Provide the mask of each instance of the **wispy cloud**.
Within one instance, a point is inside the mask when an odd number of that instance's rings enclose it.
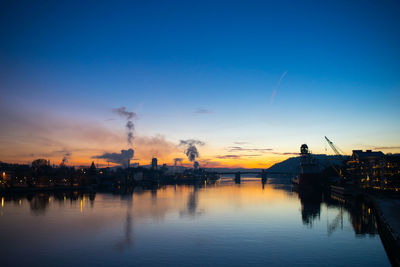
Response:
[[[237,155],[227,154],[229,155],[224,155],[216,156],[216,158],[221,159],[237,159],[249,157],[258,157],[263,155],[259,154],[249,154]]]
[[[220,156],[216,156],[216,158],[221,159],[237,159],[241,157],[240,155],[222,155]]]
[[[208,109],[202,108],[198,108],[194,111],[192,112],[195,114],[209,114],[214,113],[214,112]]]
[[[287,73],[287,71],[285,71],[281,76],[273,92],[272,93],[270,101],[271,105],[273,103],[275,95],[276,95],[278,89],[279,89],[281,82],[286,75]]]
[[[293,152],[272,152],[272,154],[281,155],[292,155],[296,156],[300,154],[301,153]]]
[[[270,152],[274,150],[270,148],[247,148],[239,146],[232,146],[228,148],[229,153],[230,152],[262,152]]]
[[[242,142],[232,142],[236,145],[241,145],[250,144],[248,142],[244,142],[240,141]]]
[[[259,148],[249,147],[235,146],[231,146],[226,149],[230,152],[252,152],[265,153],[279,155],[292,155],[296,156],[300,154],[296,152],[277,152],[275,151],[271,148]],[[244,155],[239,155],[243,157],[261,156],[261,154],[254,154],[248,155],[242,154]],[[236,155],[237,154],[233,155],[236,156]]]
[[[387,150],[396,149],[400,149],[400,146],[385,146],[381,147],[374,147],[374,149],[379,150]]]

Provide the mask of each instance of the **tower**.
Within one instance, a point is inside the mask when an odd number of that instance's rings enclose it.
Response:
[[[157,170],[157,158],[152,158],[151,167],[152,170]]]

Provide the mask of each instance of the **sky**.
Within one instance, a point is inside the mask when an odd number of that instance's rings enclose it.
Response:
[[[47,158],[57,165],[65,155],[70,165],[89,165],[94,159],[99,165],[107,163],[95,157],[104,153],[116,153],[131,147],[135,150],[134,163],[147,164],[156,156],[160,163],[173,164],[174,158],[183,158],[183,164],[190,164],[179,141],[193,139],[205,143],[198,147],[200,165],[204,167],[233,167],[266,168],[298,153],[301,144],[306,143],[314,153],[334,154],[323,137],[327,136],[348,155],[354,149],[381,150],[386,153],[399,153],[400,77],[400,1],[385,1],[92,1],[1,1],[0,7],[0,162],[28,163],[37,158]],[[127,143],[126,118],[114,112],[122,107],[135,114],[132,146]]]

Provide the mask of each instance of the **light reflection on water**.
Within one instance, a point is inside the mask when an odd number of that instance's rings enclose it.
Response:
[[[293,192],[289,185],[279,184],[261,184],[260,179],[245,179],[239,186],[230,180],[224,180],[216,184],[166,186],[156,189],[135,188],[133,194],[117,194],[107,193],[87,194],[76,192],[43,193],[25,196],[5,196],[1,209],[0,226],[0,245],[3,265],[25,265],[29,264],[59,266],[86,265],[172,265],[319,265],[351,266],[358,265],[390,265],[377,232],[372,212],[365,204],[354,201],[343,203],[343,199],[333,199],[321,193]]]

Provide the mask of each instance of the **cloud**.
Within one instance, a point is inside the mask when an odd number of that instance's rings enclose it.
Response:
[[[385,146],[381,147],[374,147],[374,149],[379,150],[387,150],[396,149],[400,149],[400,146]]]
[[[55,158],[61,157],[61,163],[66,164],[64,163],[68,162],[72,154],[72,152],[68,149],[64,149],[66,148],[59,150],[55,150],[44,153],[28,153],[27,155],[32,158],[37,157],[37,158],[41,157],[48,158],[50,157]]]
[[[272,154],[281,155],[293,155],[297,156],[301,154],[300,153],[294,152],[272,152]]]
[[[238,146],[232,146],[228,148],[229,153],[230,152],[255,152],[272,154],[279,155],[294,155],[296,156],[300,154],[296,152],[276,152],[271,148],[253,148]],[[246,157],[246,156],[249,157],[262,156],[259,154],[249,155],[243,154],[239,156]]]
[[[234,164],[230,163],[228,167],[226,164],[226,162],[219,161],[215,159],[199,159],[198,161],[200,165],[204,168],[243,168],[243,165],[238,163],[239,164]],[[231,161],[234,163],[235,163],[235,161]]]
[[[270,152],[274,150],[270,148],[246,148],[239,146],[232,146],[228,148],[229,153],[230,152],[237,152],[241,151],[252,152]]]
[[[287,71],[285,71],[281,76],[271,96],[270,103],[272,104],[274,100],[274,98],[276,94],[278,89],[279,89],[281,82],[286,75],[287,73]]]
[[[237,159],[249,157],[258,157],[263,155],[261,154],[249,154],[237,155],[227,154],[229,155],[224,155],[216,156],[216,158],[221,159]]]
[[[198,108],[194,111],[192,112],[195,114],[209,114],[214,113],[213,111],[206,109],[202,108]]]
[[[250,144],[248,142],[232,142],[237,145],[241,145]]]
[[[73,116],[67,117],[59,115],[57,116],[53,113],[44,113],[32,110],[29,111],[29,116],[24,112],[17,110],[13,112],[7,109],[0,118],[0,122],[3,126],[0,136],[2,143],[2,148],[0,151],[0,157],[5,161],[23,163],[30,163],[36,157],[44,157],[58,163],[67,151],[73,154],[73,158],[82,162],[90,159],[93,154],[100,151],[99,146],[103,149],[107,149],[121,142],[122,136],[107,128],[97,121],[85,120]],[[71,157],[67,160],[73,164]],[[0,114],[4,111],[0,108]]]
[[[216,158],[221,159],[237,159],[242,157],[239,155],[223,155],[221,156],[216,156]]]
[[[98,159],[103,159],[109,162],[120,164],[121,166],[125,168],[129,167],[130,161],[133,157],[134,156],[134,152],[133,149],[129,149],[127,150],[121,150],[121,153],[104,153],[101,155],[94,156],[91,158]]]
[[[156,135],[154,136],[137,136],[135,140],[135,149],[136,155],[142,159],[144,158],[149,159],[153,157],[168,157],[174,154],[178,154],[179,150],[177,146],[173,143],[167,140],[166,140],[165,136],[161,135]]]

